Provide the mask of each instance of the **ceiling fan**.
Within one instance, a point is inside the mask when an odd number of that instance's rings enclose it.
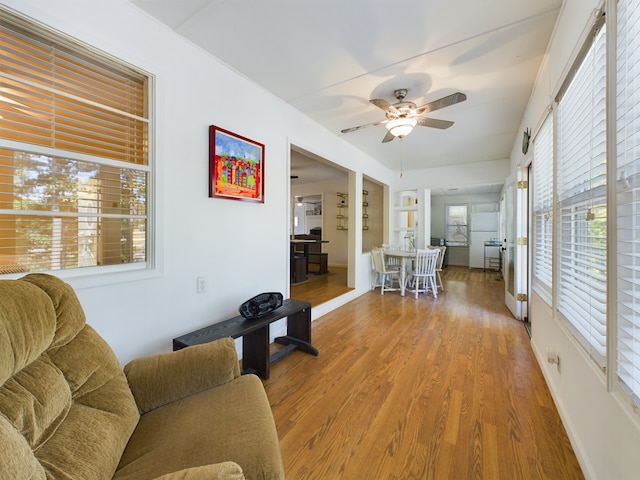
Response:
[[[418,107],[415,103],[404,100],[408,92],[408,89],[398,89],[394,91],[394,95],[398,102],[391,105],[388,101],[381,99],[372,99],[368,101],[385,111],[386,119],[376,122],[359,126],[343,129],[340,133],[347,133],[371,126],[385,125],[388,131],[382,141],[384,143],[392,141],[395,137],[402,138],[410,133],[416,125],[442,129],[450,128],[455,122],[424,117],[422,115],[465,101],[467,98],[464,93],[458,92],[441,98]]]

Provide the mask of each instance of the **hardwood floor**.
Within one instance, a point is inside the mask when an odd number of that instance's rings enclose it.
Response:
[[[341,295],[353,289],[347,287],[347,268],[331,266],[329,274],[317,275],[310,273],[308,281],[290,286],[290,297],[296,299],[311,302],[312,308],[331,299]]]
[[[549,479],[580,479],[584,478],[529,344],[529,339],[522,323],[514,319],[503,305],[503,283],[497,274],[449,266],[443,276],[445,290],[435,299],[421,295],[419,300],[390,291],[382,297],[376,289],[313,322],[313,343],[320,351],[318,358],[297,351],[271,368],[271,378],[264,382],[278,429],[287,479],[345,480],[478,479],[496,480]]]

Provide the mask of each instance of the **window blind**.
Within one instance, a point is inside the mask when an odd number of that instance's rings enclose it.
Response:
[[[147,165],[147,132],[146,77],[103,56],[87,51],[44,30],[25,29],[20,21],[9,22],[4,19],[0,24],[0,106],[2,110],[1,132],[4,139],[120,160],[143,165]]]
[[[617,249],[617,376],[619,384],[632,398],[635,406],[640,406],[640,156],[640,131],[637,126],[640,119],[640,5],[637,1],[622,0],[618,2],[617,63],[617,150],[616,181]]]
[[[606,171],[605,113],[606,61],[605,28],[604,22],[600,22],[582,59],[559,99],[557,113],[557,164],[558,246],[557,307],[576,337],[601,367],[605,367],[606,341]]]
[[[147,262],[148,225],[149,139],[149,77],[126,64],[58,33],[0,9],[0,274],[17,271],[38,271]]]
[[[543,122],[533,142],[533,151],[534,155],[532,169],[533,191],[532,205],[533,213],[533,271],[532,286],[551,306],[552,300],[553,215],[553,117],[550,112]]]

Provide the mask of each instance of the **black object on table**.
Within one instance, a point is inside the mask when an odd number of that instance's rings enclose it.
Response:
[[[283,305],[283,295],[279,292],[266,292],[255,296],[241,304],[239,308],[239,313],[246,319],[255,319],[260,318]]]
[[[318,357],[319,351],[311,345],[311,303],[304,301],[287,298],[279,308],[257,319],[249,319],[239,316],[208,326],[173,339],[173,351],[178,350],[186,347],[210,342],[221,338],[230,337],[235,338],[242,337],[243,345],[243,373],[255,373],[264,379],[269,379],[269,366],[276,363],[294,351],[299,350]],[[275,338],[275,342],[286,346],[270,356],[269,350],[269,325],[273,322],[287,317],[287,335]]]

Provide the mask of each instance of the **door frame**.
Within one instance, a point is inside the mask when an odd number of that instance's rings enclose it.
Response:
[[[514,317],[519,320],[523,320],[528,311],[528,293],[529,288],[528,275],[528,211],[529,205],[528,168],[518,168],[506,181],[501,197],[501,232],[503,259],[502,264],[502,272],[505,283],[505,304]],[[513,257],[513,275],[510,273],[511,257]],[[509,207],[508,203],[509,199],[513,202]],[[513,285],[513,293],[509,290]],[[513,218],[508,218],[509,214]]]

